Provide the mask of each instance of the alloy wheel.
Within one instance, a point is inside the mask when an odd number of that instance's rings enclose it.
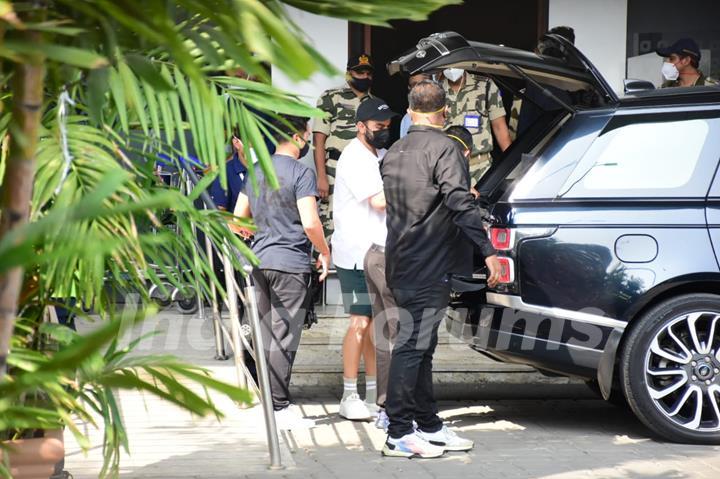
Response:
[[[651,342],[645,357],[645,375],[647,392],[658,410],[669,420],[681,427],[698,432],[713,432],[720,431],[720,312],[701,311],[689,313],[675,318],[668,322],[660,329]]]

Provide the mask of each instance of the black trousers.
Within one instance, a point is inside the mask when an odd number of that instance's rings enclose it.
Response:
[[[426,432],[436,432],[442,428],[442,421],[438,415],[437,403],[434,398],[432,374],[432,358],[438,342],[438,328],[448,304],[450,293],[449,284],[444,280],[440,282],[414,289],[393,288],[392,291],[399,309],[398,333],[393,350],[391,360],[386,403],[386,409],[390,422],[388,433],[391,437],[396,439],[413,432],[413,419],[417,422],[419,428]]]
[[[276,411],[288,407],[292,401],[289,390],[292,368],[300,341],[308,306],[310,273],[291,273],[273,270],[254,269],[253,273],[258,301],[258,311],[260,318],[264,353],[267,359],[273,406]]]

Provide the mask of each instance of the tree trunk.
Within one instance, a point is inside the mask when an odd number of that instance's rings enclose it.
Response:
[[[0,239],[5,237],[8,233],[26,224],[29,218],[35,168],[38,132],[42,114],[44,74],[44,57],[27,57],[24,63],[15,65],[12,88],[13,98],[11,123],[9,129],[10,141],[9,150],[0,199]],[[6,373],[6,361],[18,306],[18,301],[23,279],[23,269],[18,267],[0,274],[0,380]],[[38,32],[24,32],[21,40],[36,44],[42,42],[42,35]]]

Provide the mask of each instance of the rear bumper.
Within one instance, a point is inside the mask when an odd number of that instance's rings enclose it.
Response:
[[[524,364],[555,373],[592,379],[596,378],[599,365],[609,338],[614,329],[621,331],[626,327],[624,322],[586,312],[578,312],[524,304],[519,296],[488,293],[485,304],[467,308],[448,308],[446,326],[452,335],[466,342],[473,348],[502,361]]]

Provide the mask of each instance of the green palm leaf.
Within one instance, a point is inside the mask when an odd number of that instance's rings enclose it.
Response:
[[[395,0],[391,1],[381,0],[365,0],[361,3],[353,3],[336,0],[285,0],[272,3],[282,3],[320,15],[343,18],[348,18],[359,23],[382,26],[389,26],[388,19],[401,19],[419,21],[426,19],[429,13],[444,6],[461,4],[464,0]]]
[[[27,159],[34,174],[30,223],[0,233],[0,276],[21,267],[28,271],[20,304],[2,305],[4,311],[20,310],[12,341],[9,377],[0,367],[0,430],[65,425],[84,448],[90,446],[81,430],[72,423],[75,416],[91,424],[96,416],[105,428],[101,476],[118,474],[120,451],[130,447],[113,387],[143,389],[196,414],[220,414],[205,390],[214,390],[240,402],[249,400],[247,393],[210,377],[207,372],[169,357],[130,357],[135,344],[121,350],[116,344],[124,319],[132,324],[151,312],[146,284],[164,274],[174,286],[196,281],[206,298],[212,285],[225,294],[202,247],[198,248],[191,224],[227,253],[236,269],[241,267],[235,249],[252,264],[258,264],[248,247],[227,229],[227,221],[239,222],[226,212],[197,210],[192,202],[215,176],[226,182],[225,149],[235,128],[256,154],[265,177],[272,186],[278,185],[263,138],[276,131],[269,119],[280,115],[317,116],[322,114],[295,95],[272,88],[266,66],[272,64],[294,80],[304,80],[316,73],[336,74],[335,69],[310,43],[285,10],[285,4],[316,13],[380,25],[393,18],[421,19],[434,9],[460,0],[367,0],[361,3],[336,0],[123,0],[59,0],[29,5],[0,0],[4,34],[0,54],[5,59],[0,77],[0,165],[4,201],[23,186],[6,182],[6,173]],[[66,335],[42,325],[44,308],[68,297],[93,305],[102,320],[95,331],[86,336]],[[174,162],[195,152],[210,173],[189,197],[160,181],[153,173],[161,152]],[[41,86],[37,97],[43,99],[41,119],[32,115],[33,128],[19,129],[31,121],[7,107],[26,92],[9,87],[9,78],[43,70],[17,68],[24,62],[41,62],[48,71],[44,81],[18,83]],[[144,303],[138,318],[117,317],[112,290],[138,290]],[[261,83],[217,75],[217,71],[239,68],[257,77]],[[20,158],[17,145],[32,144],[38,138],[37,148]],[[63,91],[73,101],[62,104],[67,111],[61,115],[58,99]],[[176,274],[177,267],[189,270],[188,277]],[[61,351],[44,349],[60,342]],[[173,217],[173,229],[162,220]],[[256,181],[254,166],[250,166],[251,180]],[[0,464],[0,476],[9,473]]]

